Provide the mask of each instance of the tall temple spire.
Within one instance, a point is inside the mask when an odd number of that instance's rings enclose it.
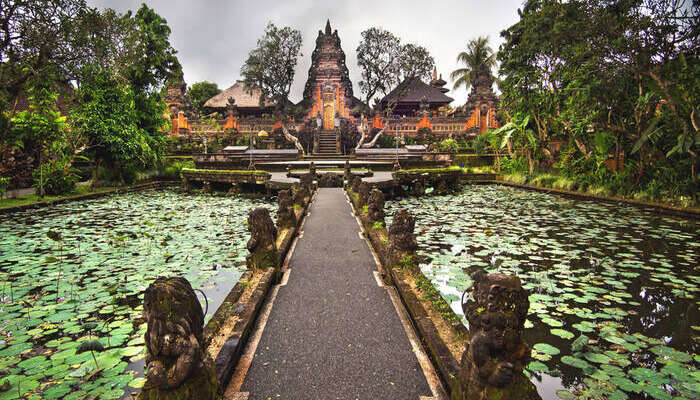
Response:
[[[331,27],[329,19],[327,19],[327,23],[325,29],[325,33],[326,35],[330,35],[331,33]]]

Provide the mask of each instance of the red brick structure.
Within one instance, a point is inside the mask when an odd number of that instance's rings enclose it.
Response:
[[[349,72],[345,62],[345,55],[341,47],[340,39],[337,30],[331,32],[331,26],[328,20],[324,31],[319,31],[316,41],[316,46],[312,54],[312,64],[309,70],[309,75],[305,86],[302,103],[307,118],[322,118],[322,128],[326,130],[334,128],[334,118],[351,118],[351,109],[361,102],[353,96],[352,84],[349,78]]]

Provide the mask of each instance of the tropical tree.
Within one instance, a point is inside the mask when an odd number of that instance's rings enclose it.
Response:
[[[255,48],[250,51],[246,60],[241,69],[241,74],[244,78],[245,83],[251,92],[255,88],[259,88],[261,92],[260,104],[262,105],[265,97],[272,98],[276,103],[280,111],[286,107],[298,59],[302,55],[300,49],[302,41],[301,32],[290,27],[277,27],[273,22],[268,22],[263,36],[258,40]]]
[[[496,66],[496,55],[488,43],[488,37],[479,37],[469,41],[466,50],[458,54],[457,61],[464,64],[464,68],[459,68],[453,71],[450,76],[454,83],[455,90],[461,87],[469,89],[478,71],[484,70],[491,74],[492,69]]]
[[[379,93],[386,95],[400,81],[401,67],[400,63],[402,51],[400,39],[389,31],[376,27],[372,27],[360,33],[362,38],[356,50],[358,63],[361,70],[360,90],[365,96],[365,104],[369,104],[372,99]]]
[[[187,93],[191,100],[194,110],[200,114],[204,114],[204,104],[207,100],[221,92],[216,83],[205,81],[197,82],[191,85],[187,92]]]
[[[116,171],[122,181],[124,181],[123,171],[152,164],[159,158],[158,149],[151,147],[148,133],[139,126],[138,111],[135,106],[135,93],[129,84],[119,80],[115,73],[98,66],[89,66],[91,79],[83,82],[77,92],[77,105],[70,114],[70,122],[72,129],[82,133],[86,141],[85,151],[92,155],[95,161],[92,184],[96,185],[98,171],[101,166],[106,166]]]
[[[400,70],[403,79],[416,78],[426,81],[431,80],[431,74],[435,66],[435,62],[434,59],[426,48],[422,46],[411,44],[402,45],[399,58]]]

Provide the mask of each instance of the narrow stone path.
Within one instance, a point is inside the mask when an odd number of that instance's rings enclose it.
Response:
[[[359,234],[360,228],[341,189],[321,188],[317,194],[289,264],[290,272],[287,284],[280,287],[239,393],[249,392],[247,399],[418,399],[422,396],[433,397],[432,392],[387,290],[379,285],[373,274],[376,265],[368,246]]]

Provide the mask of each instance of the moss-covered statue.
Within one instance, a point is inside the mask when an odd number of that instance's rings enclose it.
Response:
[[[415,256],[417,245],[415,234],[415,218],[408,210],[402,209],[394,213],[392,224],[388,227],[388,255],[390,267],[397,265],[405,267],[415,267],[417,262]]]
[[[289,190],[280,190],[278,193],[278,201],[277,224],[277,228],[280,229],[290,228],[296,225],[296,218],[294,213],[294,209],[293,202],[291,194]]]
[[[377,188],[373,188],[370,193],[367,201],[368,209],[368,216],[372,221],[384,223],[384,205],[385,201],[383,192]]]
[[[185,278],[179,277],[165,278],[159,277],[146,289],[144,297],[144,316],[147,322],[147,330],[145,335],[147,380],[142,391],[139,395],[138,400],[171,400],[182,399],[205,400],[220,398],[219,388],[213,363],[206,354],[203,343],[203,334],[204,314],[200,304],[190,284]]]
[[[370,187],[368,183],[366,182],[361,182],[358,188],[358,203],[360,207],[365,207],[363,206],[367,205],[367,201],[369,196]]]
[[[351,186],[352,190],[354,193],[358,193],[360,184],[362,183],[362,178],[358,176],[355,176],[352,180]]]
[[[247,248],[250,253],[246,258],[247,269],[266,269],[269,267],[277,267],[277,250],[276,246],[277,230],[271,218],[268,210],[262,207],[258,207],[250,212],[248,216],[249,229],[251,236],[247,244]]]
[[[528,292],[522,288],[519,277],[502,274],[488,274],[482,269],[472,275],[474,282],[471,288],[470,298],[462,306],[464,314],[469,322],[470,340],[463,354],[459,376],[462,390],[462,399],[476,400],[513,399],[533,400],[540,399],[535,387],[523,373],[523,369],[530,359],[530,347],[521,340],[529,307]]]

